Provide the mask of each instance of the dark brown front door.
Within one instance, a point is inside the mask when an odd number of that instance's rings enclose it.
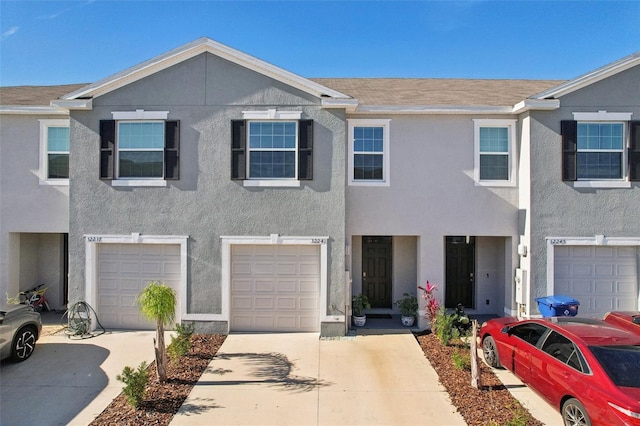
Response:
[[[462,303],[465,308],[474,308],[473,299],[474,292],[475,246],[475,237],[457,236],[448,236],[446,239],[446,277],[445,306],[449,308],[454,308],[458,303]]]
[[[364,236],[362,241],[362,282],[363,294],[367,296],[372,308],[392,308],[391,294],[392,260],[392,237],[370,236]]]

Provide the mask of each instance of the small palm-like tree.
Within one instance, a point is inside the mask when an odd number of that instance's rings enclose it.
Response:
[[[164,326],[173,322],[175,318],[176,295],[174,290],[162,283],[153,281],[139,293],[137,298],[138,306],[142,314],[148,318],[156,322],[156,337],[154,340],[157,376],[159,382],[165,382],[167,378],[166,370],[167,360],[164,337]]]

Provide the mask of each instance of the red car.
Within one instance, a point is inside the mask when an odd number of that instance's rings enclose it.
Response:
[[[489,320],[482,325],[479,336],[485,360],[491,367],[503,367],[508,369],[560,411],[565,425],[640,425],[640,336],[602,321],[571,317],[563,317],[523,320],[508,317]]]
[[[616,311],[607,313],[604,317],[604,321],[617,327],[626,329],[636,334],[640,335],[640,312],[632,312]]]

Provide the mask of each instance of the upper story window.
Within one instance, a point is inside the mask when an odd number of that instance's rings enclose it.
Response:
[[[630,187],[630,181],[640,179],[640,134],[638,130],[638,122],[630,121],[632,113],[608,113],[604,110],[596,113],[574,113],[575,120],[561,122],[562,147],[562,173],[564,181],[574,181],[573,185],[577,187]]]
[[[131,122],[123,121],[117,123],[117,178],[164,178],[164,122]]]
[[[138,111],[116,112],[112,113],[115,120],[101,120],[100,125],[101,144],[100,159],[100,179],[111,179],[114,186],[165,185],[166,180],[179,178],[179,121],[167,120],[168,112],[164,111]]]
[[[348,120],[349,124],[349,185],[379,185],[388,186],[390,174],[389,167],[390,162],[389,149],[389,126],[390,120],[358,119],[354,120]]]
[[[577,127],[577,179],[622,179],[624,170],[624,123],[600,123],[578,122]]]
[[[233,120],[231,124],[231,153],[232,159],[231,178],[235,180],[242,180],[244,186],[299,186],[301,180],[311,180],[313,176],[313,120],[306,120],[300,119],[302,111],[285,111],[268,110],[264,111],[243,111],[244,120]]]
[[[69,160],[70,142],[69,119],[44,119],[40,121],[40,140],[41,152],[40,182],[43,184],[64,185],[68,185],[69,173]]]
[[[476,119],[474,123],[474,134],[475,156],[474,178],[477,185],[490,186],[515,186],[515,130],[516,120],[508,120]]]
[[[297,139],[297,121],[272,122],[252,121],[249,125],[249,179],[295,179],[297,171],[296,163]]]

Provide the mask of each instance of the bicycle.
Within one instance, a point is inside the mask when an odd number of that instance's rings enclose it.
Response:
[[[7,294],[7,303],[14,304],[27,304],[33,307],[34,310],[39,312],[44,310],[49,311],[51,310],[45,295],[48,289],[44,283],[29,290],[19,292],[17,296],[13,298],[9,298]]]

